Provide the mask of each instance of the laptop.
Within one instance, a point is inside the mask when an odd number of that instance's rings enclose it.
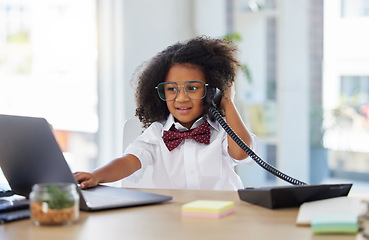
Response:
[[[111,209],[161,203],[172,200],[171,196],[156,194],[140,191],[102,185],[89,189],[85,190],[80,189],[74,177],[54,136],[50,125],[44,118],[4,115],[0,115],[0,166],[11,188],[12,192],[16,194],[28,197],[34,184],[41,183],[49,183],[62,182],[76,184],[77,190],[80,196],[80,209],[86,211],[90,211]]]

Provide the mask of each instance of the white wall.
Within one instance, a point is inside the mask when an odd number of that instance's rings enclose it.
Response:
[[[277,166],[282,171],[302,181],[309,182],[310,165],[309,146],[309,73],[309,6],[310,2],[305,0],[284,0],[279,2],[278,35],[277,66],[277,77],[278,85],[277,89],[278,109],[278,129],[279,143],[277,153]]]
[[[129,118],[134,116],[135,106],[133,93],[133,89],[128,86],[135,69],[143,62],[154,56],[158,52],[170,45],[175,43],[193,37],[193,32],[192,23],[193,19],[192,8],[192,1],[170,0],[158,0],[154,1],[148,0],[137,0],[133,1],[124,1],[124,67],[125,71],[124,80],[125,85],[124,94],[124,99],[126,108],[125,117]]]

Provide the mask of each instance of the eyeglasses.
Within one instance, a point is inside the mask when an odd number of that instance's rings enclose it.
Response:
[[[208,84],[202,81],[198,80],[189,80],[184,83],[184,85],[180,85],[180,86],[175,82],[163,82],[157,85],[156,89],[161,100],[166,101],[170,101],[174,99],[175,99],[178,94],[179,90],[178,88],[180,87],[184,87],[184,90],[187,95],[192,99],[202,99],[205,97],[207,89]]]

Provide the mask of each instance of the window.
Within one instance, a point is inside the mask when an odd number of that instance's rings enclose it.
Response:
[[[365,30],[369,25],[369,0],[359,0],[349,1],[343,0],[339,2],[331,1],[325,1],[325,7],[324,11],[325,17],[324,64],[324,107],[325,112],[324,123],[324,130],[323,145],[328,149],[329,165],[329,169],[332,177],[343,178],[353,180],[369,180],[369,150],[366,143],[369,142],[369,125],[368,114],[369,92],[369,72],[368,68],[369,60],[369,52],[366,46],[369,38],[369,36]]]
[[[369,17],[369,0],[341,0],[341,17],[344,18],[352,18],[365,17]]]
[[[43,117],[55,128],[55,134],[68,162],[73,170],[90,170],[97,158],[96,134],[98,129],[97,102],[97,54],[95,1],[83,0],[50,1],[46,0],[34,1],[20,1],[0,0],[0,113],[8,114]]]
[[[341,177],[353,177],[361,179],[369,179],[368,173],[369,171],[369,150],[366,143],[369,142],[369,76],[341,76],[340,81],[340,102],[330,115],[330,119],[325,137],[325,145],[332,150],[330,164],[334,175]]]

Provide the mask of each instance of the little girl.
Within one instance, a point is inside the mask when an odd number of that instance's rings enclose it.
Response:
[[[142,123],[145,130],[139,137],[128,146],[123,156],[90,173],[84,172],[75,173],[76,178],[82,188],[94,187],[98,184],[116,181],[131,175],[131,179],[139,180],[148,167],[153,167],[152,184],[158,188],[222,190],[236,190],[244,187],[234,168],[236,164],[249,162],[247,154],[229,137],[221,126],[214,119],[208,111],[209,105],[205,99],[209,87],[215,87],[221,89],[222,97],[218,109],[223,115],[229,125],[245,143],[251,147],[255,146],[256,137],[248,131],[238,113],[233,101],[233,89],[232,85],[235,81],[237,70],[241,66],[234,55],[237,49],[232,43],[221,39],[213,39],[205,37],[198,37],[186,42],[174,44],[159,53],[141,68],[135,76],[136,90],[136,115]]]

